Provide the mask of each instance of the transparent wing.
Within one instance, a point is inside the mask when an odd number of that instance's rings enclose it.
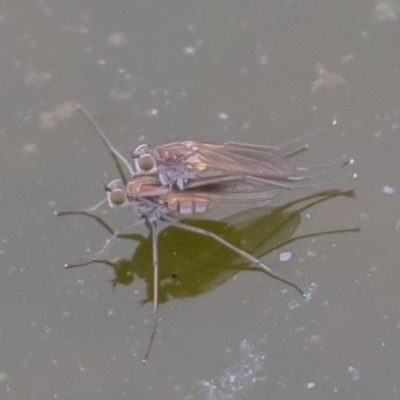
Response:
[[[125,191],[129,201],[149,201],[160,204],[166,204],[195,201],[201,201],[209,203],[240,202],[260,202],[268,200],[276,196],[282,188],[276,183],[253,177],[239,178],[235,177],[215,178],[207,180],[208,184],[195,182],[194,187],[190,187],[183,190],[171,188],[161,184],[157,176],[153,175],[136,177],[127,183]]]
[[[216,144],[190,141],[170,143],[166,145],[156,146],[154,154],[160,172],[167,172],[175,168],[195,173],[197,177],[225,176],[233,174],[238,174],[261,177],[272,179],[283,179],[291,176],[295,174],[297,170],[286,158],[276,153],[273,148],[269,147],[259,146],[230,142],[222,144]]]
[[[198,201],[214,203],[233,203],[264,202],[276,196],[280,193],[281,189],[272,183],[261,182],[250,178],[224,182],[219,184],[203,186],[190,189],[180,190],[170,190],[162,195],[158,196],[158,200],[167,203]]]

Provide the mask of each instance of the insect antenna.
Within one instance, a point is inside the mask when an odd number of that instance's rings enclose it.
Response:
[[[134,176],[134,171],[132,167],[128,161],[112,144],[105,133],[100,127],[88,111],[84,107],[79,104],[76,105],[77,110],[83,114],[88,120],[92,125],[103,141],[110,152],[113,158],[117,165],[118,170],[124,183],[126,183],[126,179],[119,162],[121,160],[129,172],[130,176]]]
[[[334,126],[337,124],[337,120],[335,119],[329,123],[319,127],[310,132],[309,132],[298,137],[290,140],[282,144],[272,147],[277,151],[282,150],[283,148],[288,146],[294,143],[298,143],[298,142],[315,135],[332,126]],[[306,144],[296,149],[289,153],[285,154],[282,155],[285,157],[290,157],[297,153],[307,149],[308,145]]]

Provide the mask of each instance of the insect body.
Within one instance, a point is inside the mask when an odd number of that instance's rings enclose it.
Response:
[[[218,144],[190,141],[185,141],[156,146],[152,148],[147,145],[140,145],[132,155],[137,173],[149,174],[158,173],[162,184],[167,185],[176,184],[178,188],[182,190],[194,183],[198,185],[202,181],[205,185],[212,179],[225,178],[230,177],[234,179],[250,176],[265,179],[286,179],[296,173],[296,168],[283,157],[275,153],[269,148],[229,142],[222,144]]]
[[[310,167],[298,167],[288,159],[293,155],[307,147],[301,147],[290,153],[284,153],[283,149],[300,138],[298,138],[279,146],[273,147],[231,142],[220,144],[192,141],[175,142],[151,147],[145,144],[139,145],[131,155],[135,168],[135,174],[158,174],[160,181],[163,185],[174,186],[182,190],[196,186],[208,185],[221,179],[228,180],[241,180],[245,178],[251,178],[261,180],[277,187],[294,188],[296,183],[324,175],[353,162],[352,159],[333,164]],[[319,169],[323,171],[313,175],[298,176],[314,169]]]
[[[294,283],[277,274],[255,257],[236,247],[212,232],[180,222],[179,218],[203,213],[220,204],[229,203],[262,203],[278,195],[281,190],[302,187],[322,186],[320,182],[303,185],[297,183],[327,174],[352,162],[351,160],[335,164],[303,168],[295,166],[288,158],[302,148],[286,154],[281,150],[287,145],[276,147],[268,147],[229,142],[222,144],[215,144],[192,141],[177,142],[153,147],[140,145],[132,154],[135,167],[112,145],[105,134],[87,112],[78,105],[79,110],[90,120],[114,157],[122,161],[131,176],[127,180],[115,179],[105,186],[107,195],[105,200],[84,212],[93,212],[106,202],[111,207],[130,207],[136,215],[133,225],[149,222],[152,232],[152,245],[154,277],[153,306],[154,322],[152,336],[148,350],[143,360],[147,360],[156,330],[158,299],[158,247],[157,243],[158,223],[164,221],[175,227],[210,237],[245,258],[252,264],[271,276],[291,286],[304,296],[304,292]],[[101,250],[85,263],[65,265],[69,267],[85,265],[97,259],[107,251],[122,229],[118,228]],[[311,176],[306,173],[314,167],[323,171]],[[342,180],[356,175],[352,174],[337,180]],[[59,215],[72,212],[58,212]],[[299,176],[299,171],[306,174]]]

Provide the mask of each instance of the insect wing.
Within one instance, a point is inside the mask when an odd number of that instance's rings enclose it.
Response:
[[[177,155],[176,159],[176,163],[183,165],[186,170],[197,173],[197,177],[212,176],[223,176],[233,174],[239,174],[269,178],[283,179],[296,173],[296,168],[288,160],[276,153],[270,148],[260,147],[238,143],[215,144],[190,141],[186,141],[179,145],[179,143],[173,143],[166,146],[158,146],[157,151],[159,155],[158,164],[160,168],[167,166],[171,166],[171,154],[173,151]],[[165,164],[162,160],[166,160]]]
[[[182,190],[161,184],[157,175],[143,175],[133,177],[126,185],[124,191],[128,204],[136,209],[142,217],[148,217],[151,212],[158,210],[163,213],[176,212],[176,214],[190,215],[198,213],[203,213],[215,207],[221,203],[235,203],[264,202],[274,197],[280,192],[281,188],[276,186],[276,184],[267,182],[261,179],[253,178],[246,178],[228,177],[215,179],[215,178],[205,180],[197,185]],[[117,190],[123,190],[118,187]],[[113,195],[112,191],[109,195]]]
[[[173,203],[203,201],[203,202],[220,204],[221,203],[237,203],[260,202],[267,201],[276,196],[280,193],[281,189],[271,184],[257,187],[254,183],[242,179],[233,182],[229,182],[218,185],[210,185],[192,189],[178,190],[171,190],[163,195],[159,196],[159,200],[168,204],[175,204]]]
[[[207,178],[234,177],[231,179],[238,179],[248,177],[255,177],[272,180],[284,180],[296,175],[297,169],[285,157],[276,153],[273,148],[230,142],[223,144],[217,144],[189,141],[160,145],[153,148],[146,145],[139,146],[132,155],[136,169],[138,174],[152,175],[158,174],[161,184],[170,186],[175,185],[182,190],[194,185],[199,186],[208,184]]]

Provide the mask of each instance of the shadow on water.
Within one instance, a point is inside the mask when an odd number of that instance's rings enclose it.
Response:
[[[159,233],[158,239],[159,265],[159,303],[164,303],[170,298],[192,297],[215,289],[231,278],[240,270],[258,270],[235,253],[210,238],[173,227],[167,227]],[[219,221],[200,219],[183,221],[187,224],[209,230],[257,258],[261,258],[272,251],[302,238],[359,231],[359,229],[348,229],[319,232],[303,236],[293,236],[301,222],[302,213],[317,204],[341,196],[355,198],[354,191],[330,190],[307,196],[278,207],[258,207],[234,214]],[[150,232],[147,237],[137,234],[120,234],[120,238],[134,240],[139,242],[131,259],[97,260],[93,262],[108,265],[114,269],[115,277],[112,281],[113,285],[130,285],[137,278],[145,280],[147,286],[145,303],[153,300],[152,238]],[[103,225],[107,230],[113,231],[100,217],[89,215]]]

